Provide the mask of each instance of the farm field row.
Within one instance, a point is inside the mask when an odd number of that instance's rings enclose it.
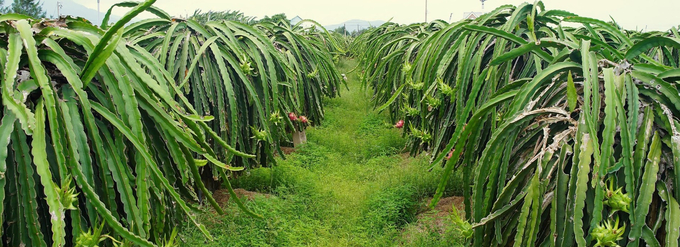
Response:
[[[174,18],[148,0],[141,2],[121,2],[112,7],[130,10],[120,21],[109,23],[110,9],[99,26],[81,18],[37,19],[14,13],[0,14],[0,246],[166,246],[183,245],[288,246],[454,246],[678,246],[680,242],[680,90],[680,33],[675,26],[666,31],[625,30],[612,20],[603,21],[549,8],[542,2],[502,6],[478,17],[450,23],[440,20],[405,25],[389,22],[347,37],[324,29],[311,19],[293,25],[284,18],[257,21],[238,12],[196,14],[187,18]],[[134,20],[142,11],[154,14],[153,18]],[[300,139],[306,132],[309,143],[298,145]]]
[[[463,239],[449,217],[451,204],[442,203],[435,212],[426,208],[427,203],[436,190],[442,168],[427,172],[428,161],[426,156],[410,157],[402,153],[404,142],[400,132],[388,122],[387,116],[370,109],[370,96],[361,89],[356,74],[349,74],[349,91],[342,89],[342,97],[323,100],[326,107],[326,118],[323,125],[307,129],[308,143],[298,148],[284,160],[277,161],[278,165],[272,168],[258,168],[233,181],[239,195],[253,200],[246,200],[244,205],[263,216],[264,220],[253,218],[240,211],[234,202],[224,202],[229,199],[225,190],[218,190],[215,197],[225,207],[226,215],[222,216],[211,211],[198,217],[217,239],[204,244],[205,238],[196,228],[190,225],[178,236],[185,246],[420,246],[455,246],[463,243]],[[447,190],[446,196],[461,196],[461,177],[454,177]],[[342,60],[338,69],[345,71],[351,69],[357,62]],[[460,198],[457,205],[462,209]]]

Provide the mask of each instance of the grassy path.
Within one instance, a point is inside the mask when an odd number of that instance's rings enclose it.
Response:
[[[459,237],[447,220],[439,222],[440,227],[435,227],[432,219],[417,215],[437,187],[439,171],[426,172],[427,157],[410,158],[400,153],[405,141],[400,130],[392,128],[386,116],[373,111],[369,95],[361,90],[357,75],[349,74],[349,91],[343,91],[340,98],[326,100],[326,119],[321,126],[307,129],[308,143],[298,149],[275,167],[253,169],[246,175],[234,181],[235,186],[248,191],[258,192],[246,205],[263,216],[265,220],[254,219],[244,214],[231,202],[225,207],[228,215],[222,216],[207,212],[199,217],[215,237],[215,241],[206,243],[202,235],[194,227],[188,227],[179,234],[185,246],[411,246],[450,246],[459,241]],[[460,194],[458,178],[454,178],[447,194]],[[340,71],[348,71],[355,63],[351,61],[341,61]]]

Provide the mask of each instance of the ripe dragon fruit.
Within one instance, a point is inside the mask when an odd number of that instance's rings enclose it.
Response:
[[[308,123],[308,119],[304,116],[300,116],[299,119],[299,120],[301,123],[306,124]]]
[[[452,158],[453,154],[455,151],[455,149],[452,149],[447,155],[445,159],[448,160]]]
[[[294,114],[296,113],[290,112],[288,115],[288,116],[291,121],[297,121],[298,119],[296,115]]]
[[[404,124],[404,120],[400,120],[393,126],[396,128],[403,128]]]

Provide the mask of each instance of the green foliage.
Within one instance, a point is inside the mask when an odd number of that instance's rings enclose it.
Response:
[[[415,189],[409,184],[405,184],[394,187],[385,188],[370,195],[366,206],[367,210],[364,214],[368,223],[367,229],[374,231],[376,235],[384,234],[386,231],[393,230],[413,221],[418,209],[418,199],[415,194]]]
[[[122,2],[113,6],[131,8],[119,22],[101,29],[82,19],[34,20],[24,15],[4,14],[0,24],[1,116],[0,125],[0,217],[2,246],[92,246],[101,245],[142,246],[173,245],[176,234],[175,227],[187,218],[207,240],[213,240],[207,229],[196,221],[194,204],[207,201],[217,213],[224,213],[212,196],[202,176],[220,177],[230,193],[234,194],[227,175],[255,164],[267,165],[280,145],[286,142],[286,133],[305,127],[281,117],[281,113],[294,112],[308,115],[313,123],[320,124],[323,117],[322,96],[336,97],[341,79],[325,46],[288,26],[249,25],[230,21],[213,21],[203,24],[190,20],[173,19],[165,12],[152,6],[154,0],[142,2]],[[142,11],[148,11],[159,17],[126,24]],[[260,218],[235,198],[237,206],[249,217]],[[15,2],[17,6],[39,6],[30,1]],[[311,78],[301,77],[312,71],[316,72]],[[107,23],[111,13],[110,8],[103,21]]]
[[[165,238],[177,221],[185,217],[195,220],[187,201],[196,201],[192,186],[202,187],[202,183],[189,175],[186,160],[203,157],[221,165],[205,142],[205,133],[190,106],[181,106],[171,95],[172,82],[161,76],[147,74],[147,71],[158,71],[158,63],[139,63],[146,55],[122,44],[126,42],[121,36],[124,23],[151,5],[153,0],[135,5],[123,19],[105,32],[80,20],[66,19],[64,25],[80,26],[80,31],[43,25],[16,15],[1,23],[4,37],[0,51],[3,55],[2,67],[3,135],[13,144],[10,150],[6,141],[3,146],[3,162],[12,156],[17,162],[0,165],[4,205],[25,204],[25,210],[17,211],[18,206],[13,206],[5,215],[2,222],[7,222],[9,231],[1,236],[6,245],[56,246],[94,245],[100,241],[99,235],[144,246],[152,246]],[[230,148],[232,155],[250,156]],[[209,238],[206,228],[198,227]],[[223,169],[238,170],[224,165]],[[94,235],[87,235],[96,227]],[[26,222],[17,225],[10,222]],[[29,233],[23,236],[17,232]]]
[[[359,60],[363,85],[372,91],[375,105],[379,110],[388,110],[393,121],[404,119],[409,127],[404,133],[410,137],[405,147],[413,154],[431,152],[432,168],[444,166],[442,177],[433,205],[437,202],[455,171],[463,176],[466,215],[474,229],[473,246],[528,246],[537,245],[564,246],[617,245],[638,246],[644,243],[655,247],[661,242],[678,244],[678,235],[665,235],[664,225],[675,223],[667,220],[662,212],[675,210],[675,202],[680,194],[678,166],[680,162],[678,119],[680,112],[680,98],[677,87],[680,56],[677,30],[643,33],[625,30],[614,24],[558,10],[546,10],[542,2],[513,6],[502,6],[476,19],[449,24],[439,21],[424,24],[402,25],[387,23],[358,37],[353,45],[365,51]],[[658,184],[674,184],[668,191],[672,198],[660,199],[654,195],[667,192]]]
[[[284,23],[277,24],[263,23],[251,26],[239,22],[220,19],[215,19],[202,24],[194,19],[183,20],[166,17],[139,21],[126,29],[125,36],[133,40],[132,44],[138,51],[151,53],[147,60],[157,60],[169,73],[162,75],[179,82],[178,88],[186,97],[182,103],[192,105],[198,115],[213,115],[215,120],[205,123],[218,138],[208,141],[218,157],[246,167],[275,163],[272,155],[279,152],[279,145],[290,142],[287,133],[304,129],[303,124],[281,116],[290,113],[307,117],[313,125],[320,124],[324,118],[322,96],[338,97],[338,87],[341,82],[340,76],[324,46],[309,34],[297,30]],[[257,159],[243,159],[222,151],[227,144],[256,155]],[[209,172],[215,177],[220,175],[212,164]],[[154,32],[149,33],[147,29],[152,27]]]

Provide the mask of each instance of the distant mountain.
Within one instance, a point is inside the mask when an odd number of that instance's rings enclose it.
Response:
[[[79,4],[72,0],[43,0],[43,10],[46,11],[48,17],[57,17],[57,3],[60,3],[62,7],[59,14],[64,15],[68,15],[76,17],[83,17],[91,22],[96,25],[100,25],[101,21],[104,17],[107,11],[110,6],[101,5],[99,16],[96,9],[92,9]],[[122,16],[112,15],[109,20],[109,22],[115,22],[119,20]]]
[[[89,8],[77,3],[72,0],[42,0],[43,5],[42,7],[46,14],[47,18],[56,18],[58,14],[57,11],[57,3],[61,4],[61,9],[59,13],[61,15],[69,15],[75,17],[83,17],[91,22],[96,25],[100,25],[103,18],[107,11],[110,6],[101,6],[99,17],[96,9]],[[111,14],[109,22],[115,22],[121,19],[121,16]],[[10,0],[5,0],[5,6],[11,5],[12,1]]]
[[[385,21],[378,20],[372,21],[361,20],[357,19],[352,19],[354,20],[349,20],[339,24],[323,26],[328,30],[331,31],[339,27],[345,26],[347,31],[350,32],[357,31],[357,27],[359,29],[365,29],[372,26],[372,27],[376,27],[381,25],[385,23]]]

